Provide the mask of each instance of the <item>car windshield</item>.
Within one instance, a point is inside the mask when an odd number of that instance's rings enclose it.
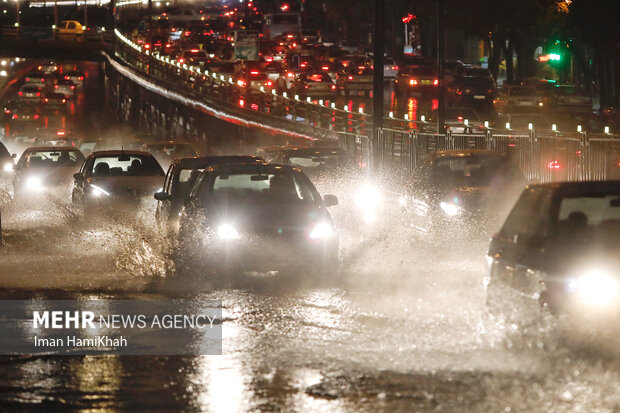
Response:
[[[482,156],[474,156],[441,158],[436,160],[433,166],[432,173],[432,180],[435,184],[443,186],[456,188],[461,187],[472,187],[487,186],[491,185],[494,179],[498,179],[511,178],[510,174],[514,168],[501,156],[491,155],[484,155]]]
[[[49,150],[31,151],[25,154],[24,163],[23,162],[24,167],[29,168],[63,167],[76,167],[80,165],[84,158],[80,152],[75,150],[62,150],[55,149]]]
[[[571,195],[563,197],[559,200],[559,206],[556,224],[551,231],[556,235],[561,237],[565,241],[589,239],[597,240],[606,246],[618,245],[620,239],[617,235],[620,230],[620,193]]]
[[[314,195],[310,187],[301,179],[294,174],[271,172],[233,173],[228,174],[222,173],[218,174],[213,181],[211,196],[211,202],[235,202],[244,203],[248,202],[271,203],[315,202]]]
[[[102,156],[95,158],[93,166],[93,176],[97,177],[116,176],[163,176],[164,173],[161,167],[152,156],[136,155],[124,155],[116,156]]]

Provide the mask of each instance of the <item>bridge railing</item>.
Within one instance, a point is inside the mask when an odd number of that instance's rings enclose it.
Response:
[[[505,154],[508,160],[520,168],[530,183],[543,183],[557,181],[570,181],[620,179],[620,136],[611,134],[599,135],[580,133],[571,133],[497,130],[489,129],[484,133],[468,134],[437,134],[386,128],[377,130],[375,146],[367,136],[357,136],[356,139],[363,141],[361,145],[369,148],[369,163],[383,174],[413,174],[429,154],[437,151],[474,149],[495,151]]]
[[[274,89],[269,88],[251,89],[241,84],[231,73],[179,63],[166,56],[151,53],[116,30],[117,41],[114,50],[117,57],[152,81],[157,82],[170,90],[198,100],[216,109],[226,111],[263,124],[274,125],[316,138],[328,138],[337,139],[340,132],[356,134],[370,134],[370,117],[360,109],[355,111],[347,106],[340,108],[336,107],[335,102],[322,99],[305,98],[285,92],[279,93]]]

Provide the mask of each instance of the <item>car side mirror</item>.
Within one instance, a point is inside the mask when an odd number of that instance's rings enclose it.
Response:
[[[328,194],[323,197],[324,199],[324,203],[326,207],[329,207],[338,205],[339,202],[337,197],[334,195]]]
[[[161,192],[157,192],[154,194],[154,198],[159,201],[164,201],[170,198],[170,195],[163,191],[159,191]]]

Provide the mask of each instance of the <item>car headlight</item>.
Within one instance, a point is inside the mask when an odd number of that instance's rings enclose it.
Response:
[[[330,237],[334,234],[334,230],[330,224],[324,222],[316,224],[310,233],[309,236],[310,239],[326,239]]]
[[[440,204],[440,208],[449,216],[454,216],[458,215],[462,213],[462,207],[459,206],[455,204],[448,202],[441,202]]]
[[[6,172],[12,172],[14,169],[14,164],[10,162],[4,165],[3,170]]]
[[[579,277],[572,286],[583,302],[589,305],[602,306],[606,306],[612,303],[617,299],[620,292],[620,284],[618,280],[607,272],[599,270],[592,270]]]
[[[377,208],[381,202],[382,196],[379,190],[374,187],[369,185],[362,188],[358,191],[355,197],[355,202],[358,207],[365,210],[373,210]]]
[[[228,224],[223,224],[218,227],[217,232],[218,236],[223,239],[230,240],[235,239],[239,239],[240,237],[239,233],[238,232],[232,225]]]
[[[26,186],[29,190],[36,191],[40,191],[44,189],[44,187],[41,179],[37,177],[28,177],[26,181]]]
[[[95,197],[108,196],[111,194],[100,187],[99,187],[95,185],[91,185],[91,194]]]

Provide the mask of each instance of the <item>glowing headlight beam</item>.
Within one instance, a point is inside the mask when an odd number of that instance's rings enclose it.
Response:
[[[462,212],[462,208],[461,207],[451,203],[445,202],[440,202],[440,207],[446,214],[450,216],[454,216],[458,215]]]
[[[594,270],[583,275],[577,279],[576,286],[576,290],[582,300],[585,304],[599,306],[607,306],[611,304],[617,299],[620,292],[620,284],[618,280],[604,271]]]
[[[4,171],[7,172],[12,172],[14,170],[14,166],[13,163],[6,163],[3,168]]]
[[[315,225],[315,226],[312,230],[309,235],[309,238],[314,239],[324,239],[328,238],[333,235],[333,228],[327,223],[319,223]]]
[[[357,193],[355,197],[355,202],[358,207],[362,209],[370,210],[374,210],[380,205],[382,197],[381,192],[376,188],[372,186],[368,185],[360,189]]]
[[[29,190],[36,191],[41,191],[44,189],[43,184],[41,179],[37,177],[31,177],[26,180],[26,186]]]
[[[241,238],[238,232],[232,225],[228,224],[223,224],[218,227],[217,232],[218,236],[223,239],[230,240],[237,239]]]
[[[91,185],[92,191],[92,195],[96,197],[100,197],[104,195],[106,196],[110,196],[110,193],[99,187],[95,185]]]

